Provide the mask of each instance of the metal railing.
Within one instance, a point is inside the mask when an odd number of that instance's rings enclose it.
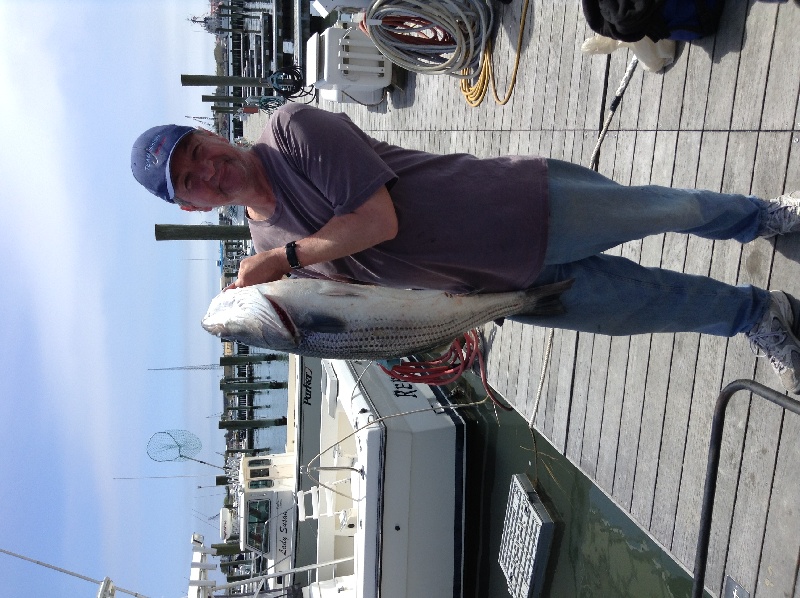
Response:
[[[726,411],[730,398],[738,391],[745,390],[770,401],[788,410],[800,415],[800,402],[752,380],[741,379],[732,382],[723,389],[718,397],[713,416],[707,467],[694,569],[694,579],[692,593],[692,598],[701,598],[703,592],[714,502]]]

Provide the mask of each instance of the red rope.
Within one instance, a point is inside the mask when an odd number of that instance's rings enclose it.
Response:
[[[381,19],[381,25],[386,29],[385,33],[400,42],[414,45],[447,46],[455,45],[455,40],[449,32],[437,26],[422,18],[409,16],[397,17],[388,16]],[[369,36],[369,29],[362,20],[357,27]]]
[[[428,361],[404,362],[396,365],[389,369],[379,364],[380,368],[386,373],[394,378],[405,382],[426,384],[440,386],[454,382],[466,371],[472,368],[476,358],[478,362],[481,381],[486,393],[498,407],[509,411],[513,408],[503,404],[495,397],[488,384],[484,357],[480,345],[480,339],[477,329],[473,329],[464,334],[462,347],[462,339],[455,339],[448,350],[439,357]]]

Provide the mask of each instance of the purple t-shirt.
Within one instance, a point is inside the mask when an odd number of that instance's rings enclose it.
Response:
[[[352,212],[384,184],[388,187],[397,213],[399,232],[395,238],[353,255],[293,271],[297,275],[404,288],[430,288],[458,293],[497,292],[527,288],[534,282],[542,266],[547,243],[548,219],[547,165],[543,157],[514,156],[481,159],[465,154],[440,155],[401,148],[369,137],[346,116],[299,104],[288,104],[275,112],[253,150],[260,157],[277,199],[275,211],[267,221],[248,220],[256,250],[265,251],[314,234],[334,216]]]

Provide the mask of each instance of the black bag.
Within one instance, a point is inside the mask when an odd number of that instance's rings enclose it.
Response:
[[[646,36],[655,42],[664,39],[689,41],[713,34],[716,30],[725,0],[582,0],[584,16],[591,29],[596,33],[619,41],[632,42],[638,41]]]

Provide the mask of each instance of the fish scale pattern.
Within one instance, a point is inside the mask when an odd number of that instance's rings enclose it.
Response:
[[[396,326],[369,326],[342,333],[305,332],[302,336],[297,351],[308,356],[341,359],[384,359],[399,357],[434,349],[441,346],[448,345],[455,339],[474,327],[509,314],[509,305],[503,305],[484,313],[452,318],[445,321],[415,325],[407,325],[402,328]]]

